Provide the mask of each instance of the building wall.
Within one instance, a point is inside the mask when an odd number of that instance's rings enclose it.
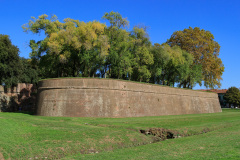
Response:
[[[212,93],[175,88],[167,87],[156,85],[146,84],[119,80],[105,79],[74,78],[70,79],[65,78],[63,79],[53,79],[40,81],[38,91],[37,106],[38,110],[36,114],[44,116],[58,116],[81,117],[128,117],[151,116],[169,115],[188,114],[210,113],[221,112],[221,110],[217,93]]]
[[[9,88],[3,88],[5,87],[0,85],[0,111],[7,112],[23,111],[27,111],[31,112],[36,113],[36,95],[31,95],[31,93],[36,91],[36,86],[32,84],[24,83],[18,83],[17,86]]]

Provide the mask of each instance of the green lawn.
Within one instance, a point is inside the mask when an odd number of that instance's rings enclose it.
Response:
[[[6,158],[19,159],[240,159],[240,110],[225,109],[222,113],[187,115],[168,116],[152,117],[122,118],[80,118],[58,117],[46,117],[36,116],[20,113],[0,113],[0,159]],[[139,129],[146,129],[156,127],[177,130],[183,137],[176,139],[171,139],[164,141],[153,143],[152,136],[147,136],[139,133]]]

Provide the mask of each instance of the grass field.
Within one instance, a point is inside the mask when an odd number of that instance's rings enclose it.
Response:
[[[168,116],[152,117],[122,118],[80,118],[58,117],[43,117],[20,113],[0,113],[0,159],[240,159],[240,110],[225,109],[222,113],[187,115]],[[178,132],[181,138],[167,140],[154,143],[153,136],[147,136],[139,132],[140,129],[154,128],[154,127],[170,129]]]

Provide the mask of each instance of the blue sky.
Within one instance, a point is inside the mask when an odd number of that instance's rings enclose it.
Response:
[[[143,24],[148,27],[148,32],[152,43],[163,43],[171,36],[174,31],[181,30],[190,27],[198,27],[210,31],[214,36],[216,41],[221,45],[220,56],[225,67],[225,71],[222,77],[223,79],[221,88],[226,89],[232,86],[240,87],[240,48],[240,0],[169,0],[123,0],[119,1],[111,0],[56,0],[48,0],[44,1],[40,0],[36,1],[22,0],[0,0],[0,34],[5,34],[9,35],[12,42],[15,45],[20,49],[20,56],[28,58],[29,56],[30,49],[28,45],[30,39],[41,39],[41,36],[23,32],[21,26],[29,21],[32,16],[37,17],[43,14],[51,15],[56,14],[61,22],[65,18],[71,18],[86,22],[96,20],[101,22],[105,22],[101,18],[105,12],[115,11],[120,13],[123,17],[127,17],[130,22],[130,26],[129,31],[134,25]],[[195,86],[195,89],[205,88],[203,87]]]

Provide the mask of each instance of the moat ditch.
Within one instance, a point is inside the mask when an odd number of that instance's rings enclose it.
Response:
[[[150,137],[152,139],[151,142],[141,141],[143,142],[138,142],[130,146],[126,145],[123,143],[119,145],[118,149],[123,148],[130,148],[149,144],[167,140],[172,139],[188,137],[190,136],[203,134],[206,133],[217,130],[217,129],[212,129],[212,130],[208,128],[203,128],[202,130],[193,132],[193,131],[186,129],[185,131],[181,131],[181,132],[177,130],[162,128],[148,128],[150,129],[146,129],[134,130],[137,131],[140,133]],[[94,154],[99,153],[105,151],[112,151],[115,149],[111,148],[107,148],[109,149],[103,149],[102,151],[95,149],[89,149],[83,150],[82,149],[81,154]],[[133,132],[133,129],[129,129],[132,130]],[[221,128],[217,128],[219,129]]]
[[[150,137],[151,139],[150,143],[149,141],[146,141],[138,142],[130,146],[123,144],[125,143],[120,144],[118,148],[130,148],[149,144],[167,140],[171,139],[182,138],[191,136],[198,135],[206,133],[220,129],[220,128],[211,129],[206,127],[199,131],[192,131],[187,129],[183,131],[173,130],[174,129],[158,128],[153,128],[136,130],[134,131],[138,131],[140,133]],[[101,151],[93,149],[85,150],[81,151],[81,154],[94,154],[99,153],[103,151],[111,151],[115,150],[111,148],[109,149],[105,149]],[[135,129],[128,129],[133,131]],[[106,127],[105,125],[104,127]]]
[[[163,128],[149,128],[151,129],[143,130],[139,130],[139,132],[147,136],[152,136],[153,142],[151,143],[157,143],[155,142],[163,141],[169,139],[173,139],[177,138],[186,137],[190,136],[197,135],[209,132],[212,131],[208,128],[205,128],[203,129],[199,132],[192,133],[184,132],[180,132],[176,130],[167,129]]]

